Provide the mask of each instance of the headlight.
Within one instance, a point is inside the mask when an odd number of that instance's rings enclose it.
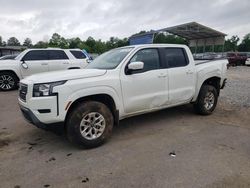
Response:
[[[53,93],[53,88],[56,86],[58,86],[63,84],[67,81],[57,81],[59,82],[44,83],[38,84],[34,84],[33,91],[33,97],[51,96],[55,95],[55,93]]]

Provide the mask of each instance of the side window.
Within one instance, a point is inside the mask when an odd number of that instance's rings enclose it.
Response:
[[[185,55],[184,49],[180,48],[166,48],[165,51],[165,58],[167,62],[167,64],[169,68],[178,67],[182,67],[188,65],[188,62],[186,58],[186,53]]]
[[[67,55],[66,55],[64,51],[60,50],[49,50],[49,59],[52,60],[58,60],[69,59]]]
[[[71,52],[73,56],[77,59],[85,59],[86,57],[84,53],[80,51],[73,50],[69,51]]]
[[[31,61],[44,60],[48,60],[48,55],[46,50],[32,50],[34,51],[29,51],[23,58],[24,61]]]
[[[144,66],[143,70],[135,71],[133,72],[136,73],[140,73],[152,70],[159,69],[160,67],[160,63],[158,50],[156,49],[142,49],[135,54],[130,61],[130,63],[140,61],[144,63]]]

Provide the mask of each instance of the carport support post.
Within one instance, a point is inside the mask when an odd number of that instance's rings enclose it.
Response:
[[[206,43],[206,39],[204,39],[203,52],[204,53],[205,53]],[[203,55],[204,55],[204,54],[203,53]]]
[[[197,43],[198,41],[196,39],[195,48],[195,54],[197,54]]]

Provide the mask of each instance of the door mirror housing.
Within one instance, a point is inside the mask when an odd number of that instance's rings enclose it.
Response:
[[[22,61],[21,65],[24,69],[28,69],[28,65],[24,62],[26,61]]]
[[[129,72],[130,71],[142,70],[144,67],[144,63],[139,61],[137,62],[133,62],[129,63],[128,68]]]

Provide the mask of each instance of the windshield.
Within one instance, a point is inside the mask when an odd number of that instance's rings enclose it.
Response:
[[[113,69],[117,67],[121,62],[128,54],[133,48],[134,47],[129,47],[125,48],[120,48],[112,50],[109,51],[103,54],[98,57],[92,62],[87,66],[87,68],[94,69]]]
[[[27,51],[26,50],[17,55],[17,57],[15,57],[15,61],[16,60],[22,59],[21,58]]]

